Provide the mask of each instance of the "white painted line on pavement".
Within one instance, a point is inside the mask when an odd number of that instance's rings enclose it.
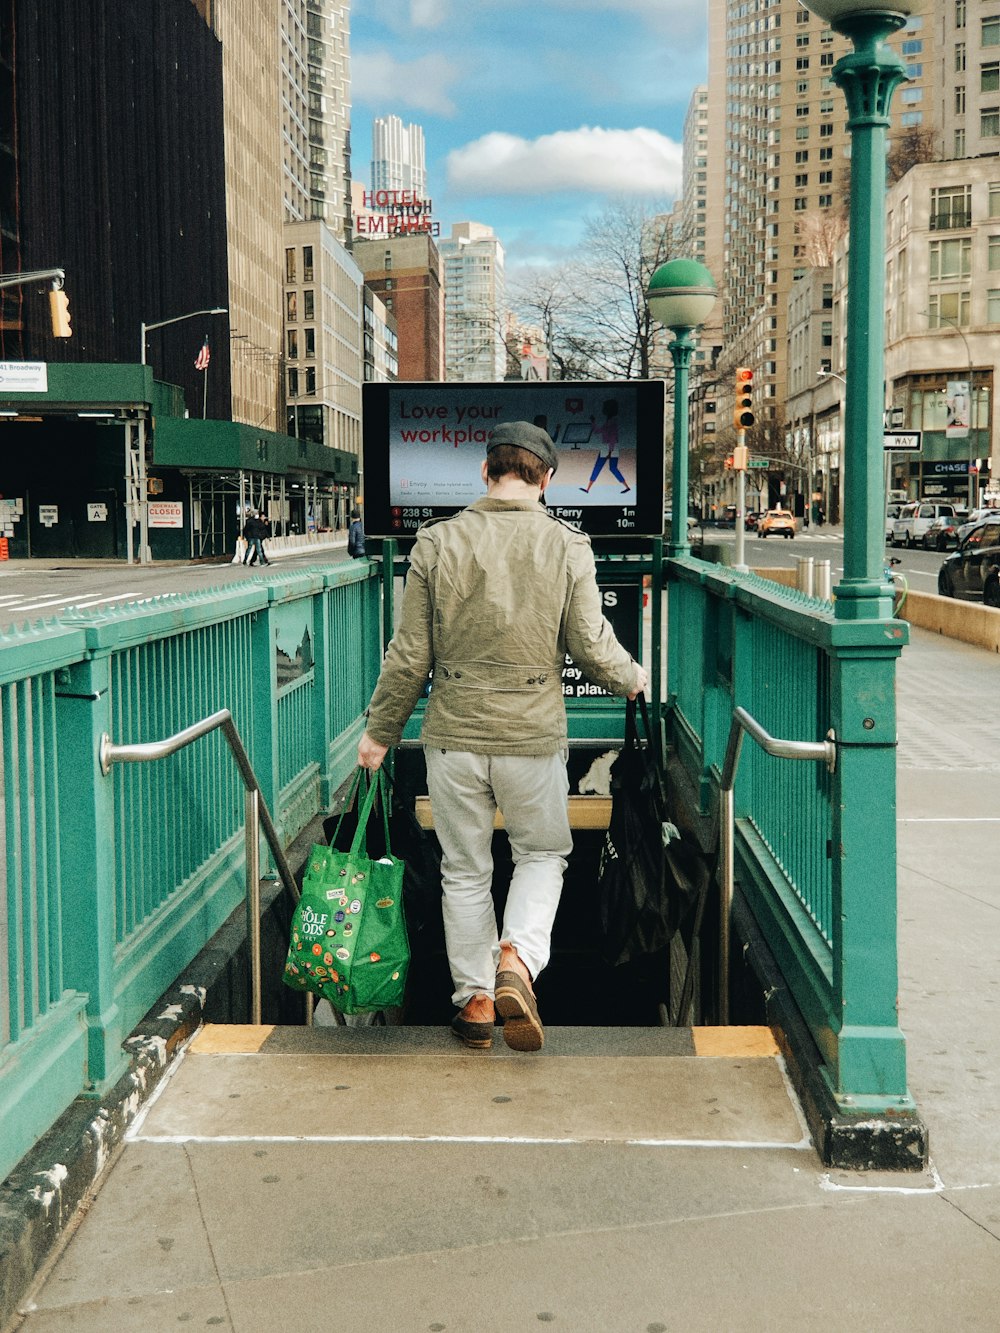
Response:
[[[291,1135],[162,1135],[131,1133],[127,1137],[130,1142],[169,1145],[197,1144],[290,1143],[318,1144],[361,1143],[375,1144],[446,1143],[472,1144],[565,1146],[593,1142],[647,1147],[730,1148],[743,1151],[753,1149],[780,1149],[800,1151],[814,1151],[810,1139],[791,1141],[704,1139],[609,1139],[598,1136],[584,1137],[548,1137],[473,1135],[319,1135],[313,1134]]]

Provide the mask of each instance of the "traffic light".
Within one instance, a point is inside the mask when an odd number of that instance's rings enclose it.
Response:
[[[735,398],[734,425],[737,430],[746,430],[754,425],[755,418],[753,408],[753,383],[754,373],[752,369],[745,367],[738,367],[735,373]]]
[[[52,335],[57,338],[67,338],[72,336],[72,332],[69,307],[69,298],[64,290],[52,290],[49,294]]]

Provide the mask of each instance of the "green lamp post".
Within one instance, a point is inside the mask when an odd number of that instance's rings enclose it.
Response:
[[[920,9],[921,0],[891,0],[881,7],[870,0],[804,0],[806,7],[852,41],[854,50],[836,63],[831,76],[845,94],[849,114],[848,128],[852,136],[848,281],[849,296],[846,335],[844,577],[836,589],[835,615],[844,620],[886,619],[892,616],[891,588],[884,578],[883,475],[885,194],[886,190],[886,144],[891,96],[898,84],[906,79],[906,64],[883,44],[886,37],[904,26],[910,13]]]
[[[674,399],[671,531],[668,551],[671,557],[685,556],[689,550],[687,534],[688,454],[688,373],[694,349],[693,332],[708,318],[717,297],[716,286],[711,274],[702,264],[690,259],[676,259],[663,264],[653,273],[646,294],[647,307],[652,318],[676,335],[669,346],[675,373]]]

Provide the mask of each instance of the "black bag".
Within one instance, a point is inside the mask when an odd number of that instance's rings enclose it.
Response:
[[[637,701],[628,701],[624,746],[611,768],[612,812],[601,853],[598,881],[603,956],[614,967],[666,948],[692,904],[684,876],[678,883],[670,864],[679,849],[680,834],[668,818],[666,781],[651,731],[646,699],[641,694],[638,700],[648,741],[644,748],[640,742],[637,725]],[[672,855],[668,858],[667,847],[672,844]]]

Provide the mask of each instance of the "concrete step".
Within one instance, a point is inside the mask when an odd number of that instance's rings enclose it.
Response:
[[[544,1050],[529,1056],[508,1051],[499,1032],[491,1051],[466,1051],[446,1028],[338,1028],[208,1025],[199,1031],[161,1094],[128,1138],[149,1143],[221,1142],[422,1142],[541,1144],[606,1143],[679,1146],[809,1149],[808,1136],[771,1032],[766,1028],[635,1029],[547,1028]]]

